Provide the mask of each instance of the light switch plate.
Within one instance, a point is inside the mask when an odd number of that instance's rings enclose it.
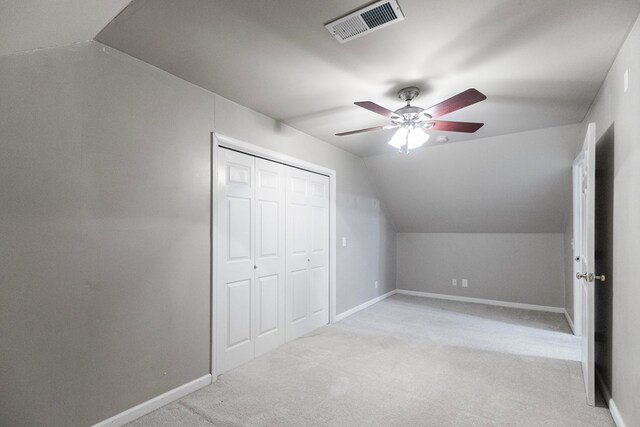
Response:
[[[624,92],[625,94],[628,90],[629,86],[629,69],[626,69],[624,73],[623,80],[623,84]]]
[[[347,245],[347,239],[346,237],[342,237],[342,247],[346,247]]]
[[[468,287],[468,281],[467,279],[463,279],[462,282],[462,287],[466,287],[464,288]]]

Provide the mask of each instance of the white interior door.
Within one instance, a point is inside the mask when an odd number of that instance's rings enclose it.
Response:
[[[286,249],[287,253],[286,265],[287,273],[286,324],[286,341],[294,339],[328,323],[329,319],[329,252],[328,248],[329,218],[328,214],[329,206],[329,181],[328,177],[293,168],[287,168],[287,239]]]
[[[581,261],[581,254],[583,253],[581,236],[583,231],[582,226],[582,190],[583,162],[583,152],[575,160],[573,166],[573,239],[572,243],[573,265],[573,279],[572,283],[573,287],[573,309],[574,331],[575,335],[582,336],[582,281],[576,276],[584,270]]]
[[[255,314],[254,318],[255,352],[256,357],[281,345],[285,340],[285,243],[285,188],[284,165],[256,157],[255,162],[255,267]]]
[[[595,156],[596,135],[595,123],[590,123],[587,132],[581,154],[581,161],[580,204],[581,223],[580,244],[580,266],[582,271],[577,273],[577,277],[582,283],[582,315],[581,324],[582,346],[582,367],[588,404],[595,405],[594,329],[595,306],[594,297],[594,271],[595,237]]]
[[[254,157],[220,148],[218,164],[218,240],[217,287],[217,352],[218,372],[224,372],[248,361],[254,357],[253,323],[254,289],[254,213]]]

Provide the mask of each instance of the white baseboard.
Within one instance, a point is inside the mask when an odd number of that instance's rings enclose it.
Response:
[[[575,328],[574,324],[571,318],[566,309],[564,309],[564,315],[568,323],[573,334],[576,335]]]
[[[560,313],[564,312],[564,307],[556,307],[536,305],[501,301],[459,296],[424,292],[398,289],[395,291],[399,294],[423,297],[472,303],[476,303],[497,306],[530,310]]]
[[[346,311],[335,316],[335,322],[338,322],[368,307],[389,297],[395,294],[397,290],[393,290],[389,292],[372,299],[366,302]]]
[[[613,419],[617,427],[626,427],[626,425],[622,418],[620,413],[613,399],[609,399],[609,409]]]
[[[212,377],[210,373],[197,379],[169,391],[131,408],[112,417],[96,424],[92,427],[117,427],[122,426],[165,405],[183,397],[195,391],[212,383]]]
[[[598,371],[596,371],[596,379],[598,382],[599,386],[604,398],[608,405],[610,412],[615,423],[617,427],[627,427],[623,420],[616,405],[611,396],[610,390],[607,387],[602,377]]]

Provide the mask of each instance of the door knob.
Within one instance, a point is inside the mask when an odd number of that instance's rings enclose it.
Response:
[[[580,280],[581,279],[588,279],[588,274],[582,274],[578,272],[577,274],[576,272],[576,278]]]

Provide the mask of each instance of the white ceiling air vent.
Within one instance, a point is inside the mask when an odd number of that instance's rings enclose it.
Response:
[[[342,17],[325,25],[327,29],[340,43],[344,43],[405,19],[405,17],[400,8],[396,0],[383,0],[374,3],[359,10]]]

